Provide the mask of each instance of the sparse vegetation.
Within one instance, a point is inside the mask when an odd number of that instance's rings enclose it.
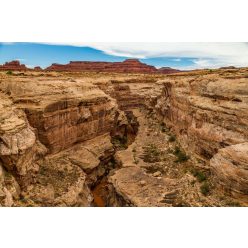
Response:
[[[206,180],[207,178],[206,174],[203,172],[195,168],[192,168],[190,171],[194,177],[196,177],[199,182],[202,182]]]
[[[188,157],[185,152],[180,150],[181,149],[177,146],[176,146],[174,151],[173,154],[178,158],[174,161],[180,163],[185,162],[189,159],[189,155]]]
[[[201,186],[200,188],[201,192],[204,196],[207,196],[208,195],[210,191],[210,187],[208,182],[204,182]]]
[[[127,138],[126,136],[120,137],[121,136],[116,136],[112,138],[112,142],[115,147],[122,149],[126,149],[127,147]]]
[[[9,70],[9,71],[6,72],[7,75],[13,75],[13,72]]]
[[[153,163],[154,162],[159,162],[160,160],[160,156],[161,152],[160,151],[156,146],[155,144],[150,144],[145,147],[144,148],[144,161],[147,162]]]

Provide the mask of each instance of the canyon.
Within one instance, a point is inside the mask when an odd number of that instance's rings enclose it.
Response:
[[[0,72],[0,206],[112,206],[161,207],[198,206],[248,206],[248,68],[225,68],[213,70],[201,70],[185,72],[173,71],[167,74],[160,72],[154,67],[143,64],[136,60],[128,60],[120,63],[94,62],[71,62],[67,65],[54,64],[46,69],[25,70],[21,73],[14,71],[10,75],[5,67]]]

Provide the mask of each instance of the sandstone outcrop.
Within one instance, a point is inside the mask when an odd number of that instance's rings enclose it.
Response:
[[[117,108],[115,101],[91,84],[77,82],[61,81],[50,83],[42,80],[37,82],[26,82],[24,81],[16,83],[15,81],[2,84],[2,89],[9,92],[16,106],[24,110],[31,126],[37,129],[39,140],[48,148],[50,152],[57,152],[67,148],[76,143],[84,141],[106,133],[110,133],[113,124]]]
[[[46,70],[51,71],[71,71],[69,72],[76,71],[83,71],[104,72],[108,72],[129,73],[154,73],[157,71],[155,67],[147,65],[135,59],[128,59],[122,62],[100,62],[78,61],[72,61],[68,64],[64,65],[58,64],[53,64],[47,68],[46,69]]]
[[[32,173],[36,172],[39,168],[36,162],[38,158],[46,153],[46,150],[40,143],[36,138],[34,130],[29,124],[23,111],[16,108],[11,101],[4,94],[0,94],[1,98],[0,103],[0,117],[1,115],[0,124],[0,158],[7,170],[11,171],[21,177],[25,177],[26,182],[29,180],[24,176],[32,176]]]
[[[247,198],[248,192],[248,142],[226,147],[219,150],[217,154],[216,153],[210,161],[211,170],[212,169],[216,176],[216,183],[221,185],[230,193],[235,195],[239,198],[242,197],[244,201],[248,202],[248,196]]]
[[[180,70],[174,69],[170,67],[162,67],[158,69],[158,72],[165,74],[171,74],[181,72]]]
[[[6,64],[0,65],[0,70],[21,71],[25,71],[29,69],[23,64],[20,64],[20,62],[16,60],[14,61],[4,63]]]
[[[21,193],[16,204],[20,205],[45,206],[89,206],[93,203],[90,189],[96,182],[100,178],[109,170],[108,163],[114,152],[111,141],[110,132],[114,129],[115,123],[120,112],[117,108],[116,101],[107,95],[97,87],[90,83],[69,79],[54,81],[50,82],[47,78],[35,80],[8,78],[0,83],[0,90],[6,94],[1,93],[1,115],[0,135],[1,139],[0,148],[0,158],[6,170],[17,178],[21,188]],[[5,206],[14,204],[10,194],[6,191],[5,195],[10,203],[4,203]],[[52,155],[45,155],[48,151]]]
[[[202,76],[195,78],[188,77],[182,79],[168,80],[164,85],[164,90],[162,96],[157,102],[155,106],[160,113],[166,124],[173,129],[185,147],[204,159],[209,160],[212,156],[218,152],[218,149],[231,145],[241,143],[246,141],[248,137],[248,130],[247,126],[248,120],[248,110],[247,93],[248,81],[246,78],[238,79],[225,79],[212,74],[211,76]]]
[[[42,71],[42,68],[39,66],[35,66],[34,69],[36,71]]]

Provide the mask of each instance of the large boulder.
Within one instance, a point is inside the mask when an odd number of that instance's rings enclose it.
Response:
[[[235,196],[236,195],[242,198],[248,203],[248,142],[230,146],[219,150],[213,157],[210,161],[210,165],[213,172],[215,176],[217,183],[224,187],[225,190]]]

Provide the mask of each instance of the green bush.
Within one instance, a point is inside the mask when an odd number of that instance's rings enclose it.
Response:
[[[174,161],[176,162],[180,162],[179,163],[187,161],[189,159],[189,155],[188,157],[185,152],[181,151],[179,147],[177,146],[176,146],[174,151],[174,155],[178,158]]]
[[[194,177],[196,177],[199,182],[202,182],[206,180],[207,178],[207,177],[205,173],[194,168],[190,170],[192,171],[191,172]]]
[[[9,70],[9,71],[6,72],[7,75],[13,75],[13,72]]]
[[[208,195],[210,191],[210,187],[208,183],[206,182],[204,182],[201,186],[200,188],[201,192],[204,196],[207,196]]]
[[[155,144],[150,144],[143,148],[144,150],[144,161],[147,162],[151,163],[155,162],[159,162],[160,160],[161,151],[157,148]]]

